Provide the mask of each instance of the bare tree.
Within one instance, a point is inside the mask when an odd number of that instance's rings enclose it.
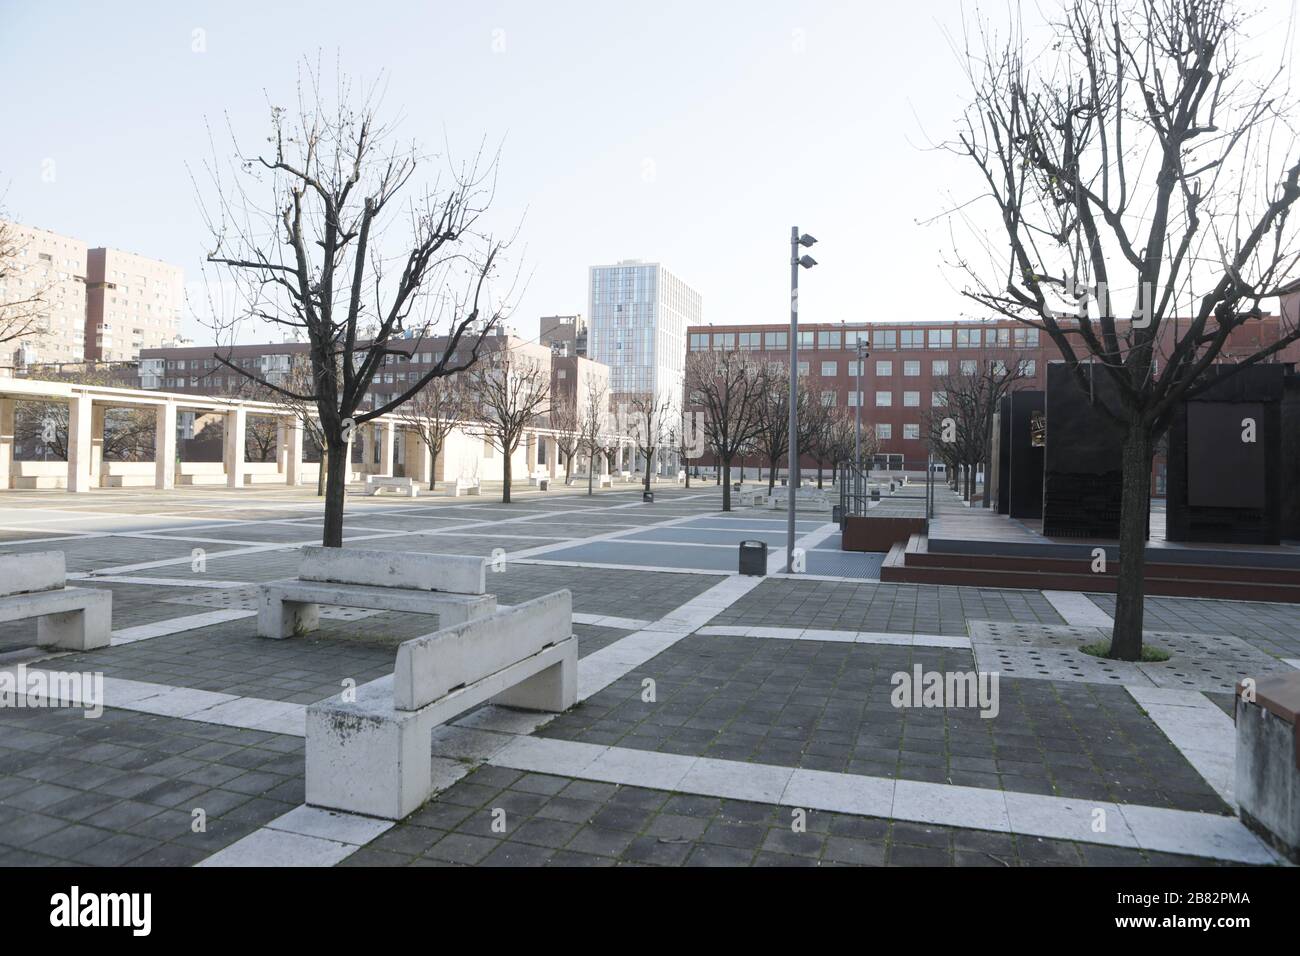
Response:
[[[533,357],[504,346],[487,353],[470,372],[467,382],[468,406],[477,425],[472,425],[470,430],[480,435],[502,454],[503,480],[502,503],[511,503],[512,458],[526,432],[549,407],[549,370]]]
[[[755,440],[756,450],[761,462],[765,462],[769,469],[769,494],[775,486],[779,462],[788,454],[789,440],[789,401],[788,368],[780,363],[774,363],[761,373],[761,390],[757,400],[758,422]]]
[[[967,501],[972,500],[975,493],[975,471],[980,464],[985,464],[986,482],[991,462],[994,417],[1002,397],[1022,385],[1030,376],[1028,362],[1006,352],[999,357],[986,356],[981,360],[965,360],[974,363],[974,368],[952,373],[939,379],[937,391],[944,395],[944,404],[930,409],[924,416],[931,448],[944,463],[952,479],[962,474],[964,487],[957,489]]]
[[[22,261],[26,249],[14,224],[0,220],[0,286],[7,292],[0,302],[0,343],[19,339],[43,330],[45,326],[47,285],[21,286],[27,270]]]
[[[832,407],[821,394],[818,381],[802,376],[799,380],[799,404],[798,423],[800,439],[799,448],[801,454],[811,455],[817,466],[817,485],[820,490],[823,486],[823,475],[824,465],[829,456],[827,431],[830,425]]]
[[[437,463],[445,447],[448,436],[466,416],[468,400],[465,381],[460,375],[450,375],[433,379],[401,408],[399,413],[402,420],[414,430],[430,456],[429,491],[435,488]]]
[[[573,460],[581,445],[580,420],[580,412],[574,399],[568,398],[552,405],[548,416],[550,426],[555,432],[554,438],[558,449],[564,458],[564,485],[569,485],[572,478]]]
[[[606,454],[610,425],[608,389],[595,375],[589,373],[584,400],[581,407],[577,430],[581,447],[589,459],[588,476],[588,494],[593,495],[594,476],[598,459],[604,455],[612,470],[612,461]]]
[[[644,490],[649,492],[655,464],[655,453],[667,443],[674,404],[670,395],[657,396],[652,392],[632,393],[626,406],[627,428],[645,465]]]
[[[757,435],[761,424],[760,407],[764,389],[764,378],[749,353],[742,351],[703,351],[688,353],[686,365],[686,393],[692,406],[703,413],[705,439],[714,452],[720,468],[724,511],[731,510],[731,469],[734,461]]]
[[[1113,383],[1114,401],[1096,403],[1124,434],[1117,602],[1110,657],[1137,661],[1142,651],[1145,549],[1152,449],[1180,402],[1209,386],[1208,372],[1233,331],[1261,317],[1260,302],[1276,296],[1297,264],[1292,208],[1300,196],[1293,113],[1275,74],[1257,80],[1242,17],[1227,0],[1073,0],[1058,16],[1051,54],[1030,61],[1025,37],[1015,33],[1003,44],[983,32],[966,59],[975,97],[952,149],[973,163],[1000,221],[1005,244],[988,244],[977,226],[983,264],[964,258],[971,298],[1051,337],[1080,389],[1089,390],[1089,362]],[[1238,360],[1233,372],[1263,361],[1300,337],[1294,324],[1280,338]]]
[[[311,72],[299,86],[296,110],[272,106],[268,152],[252,157],[238,148],[228,176],[214,158],[209,167],[215,194],[215,210],[204,209],[216,243],[207,261],[225,268],[244,299],[236,314],[213,319],[219,337],[249,318],[285,328],[308,341],[311,371],[308,390],[296,391],[215,354],[226,367],[294,401],[314,405],[326,453],[327,476],[323,544],[341,547],[348,441],[354,428],[398,408],[435,379],[473,366],[484,338],[504,315],[488,289],[504,244],[477,233],[479,220],[490,202],[495,161],[482,174],[478,159],[454,171],[446,187],[437,182],[398,208],[424,156],[417,147],[392,144],[393,130],[380,121],[373,95],[354,96],[349,80],[340,76],[335,103],[323,94],[318,73]],[[372,380],[388,356],[408,357],[441,326],[441,353],[423,374],[385,402],[362,412]]]

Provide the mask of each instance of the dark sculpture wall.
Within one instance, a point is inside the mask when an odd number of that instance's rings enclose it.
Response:
[[[993,432],[993,454],[996,500],[995,504],[997,513],[1006,515],[1009,510],[1011,441],[1011,395],[1002,395],[995,416]]]
[[[1285,366],[1264,364],[1241,369],[1228,376],[1229,366],[1214,366],[1206,374],[1223,380],[1176,407],[1170,423],[1166,537],[1169,541],[1251,544],[1278,544],[1282,536],[1283,407]],[[1254,421],[1254,442],[1243,441],[1244,420]]]
[[[1065,363],[1051,363],[1046,370],[1047,447],[1044,474],[1043,532],[1046,536],[1113,539],[1118,537],[1122,494],[1122,470],[1123,428],[1098,405],[1103,404],[1113,410],[1120,409],[1115,386],[1104,370],[1090,365],[1080,368],[1091,387],[1085,392]]]
[[[1043,413],[1045,396],[1042,390],[1019,390],[1011,393],[1010,402],[1008,505],[1007,512],[1011,518],[1032,519],[1041,518],[1043,511],[1043,471],[1044,451],[1043,447],[1034,447],[1031,439],[1032,419],[1035,412]]]
[[[1300,374],[1290,374],[1285,377],[1281,413],[1281,467],[1280,474],[1281,496],[1281,521],[1280,534],[1283,540],[1300,541]]]

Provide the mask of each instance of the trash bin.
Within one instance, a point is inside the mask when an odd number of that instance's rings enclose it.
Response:
[[[871,500],[876,501],[880,501],[880,491],[879,487],[873,487],[871,490]]]
[[[548,491],[549,487],[549,478],[543,478],[539,480],[539,489],[544,492]]]
[[[843,525],[843,505],[832,505],[832,522],[841,526]]]
[[[643,503],[654,503],[654,492],[650,491],[643,491]]]
[[[733,482],[733,491],[739,492],[741,489],[741,482]]]
[[[781,486],[784,487],[788,486],[788,478],[781,478],[780,481]]]
[[[739,573],[744,575],[761,576],[766,575],[768,551],[767,542],[749,540],[740,542],[739,549]]]

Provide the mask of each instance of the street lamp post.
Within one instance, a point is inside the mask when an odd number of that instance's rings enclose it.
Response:
[[[801,235],[797,226],[791,229],[791,281],[789,350],[790,358],[789,381],[789,411],[787,501],[787,552],[786,573],[794,573],[795,511],[796,488],[794,483],[798,464],[798,427],[797,404],[798,382],[798,276],[800,267],[811,268],[817,263],[810,255],[799,256],[799,246],[810,247],[816,243],[816,239],[807,234]]]

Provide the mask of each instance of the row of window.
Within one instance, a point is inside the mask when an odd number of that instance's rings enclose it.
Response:
[[[844,330],[799,331],[797,345],[801,349],[843,350],[856,348],[859,342],[876,350],[963,349],[1012,347],[1019,348],[1038,348],[1040,339],[1038,328],[971,328]],[[716,331],[691,333],[689,337],[690,351],[772,350],[789,348],[789,335],[787,331],[741,332]]]

